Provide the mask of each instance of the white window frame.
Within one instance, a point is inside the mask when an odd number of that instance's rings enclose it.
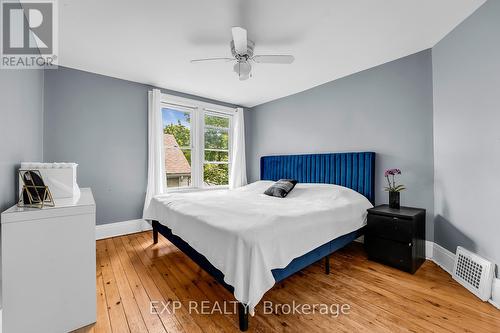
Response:
[[[195,128],[193,122],[194,114],[196,109],[189,107],[176,104],[169,103],[165,103],[161,102],[160,107],[161,108],[160,113],[165,108],[176,111],[180,112],[189,113],[190,117],[190,140],[191,160],[191,166],[193,162],[193,145],[194,135],[193,135]],[[192,188],[193,186],[194,175],[193,171],[193,167],[191,167],[191,182],[190,186],[186,186],[181,188]],[[166,176],[165,181],[164,188],[167,189],[168,187],[168,181]],[[165,153],[163,155],[164,160],[166,158]],[[179,147],[181,150],[182,152],[182,147]]]
[[[213,189],[228,188],[228,185],[206,186],[203,181],[203,165],[205,161],[204,154],[204,115],[209,114],[225,116],[229,116],[229,138],[228,142],[229,152],[229,157],[228,169],[230,171],[232,155],[233,127],[233,116],[237,109],[212,103],[200,101],[168,94],[162,94],[160,106],[160,113],[162,108],[169,108],[181,111],[191,110],[191,186],[187,187],[181,187],[169,188],[165,186],[167,192],[200,190],[205,189]]]
[[[203,157],[202,164],[202,177],[203,175],[203,164],[208,163],[216,164],[218,163],[208,162],[205,159],[205,148],[204,135],[205,125],[204,121],[205,119],[205,115],[208,115],[222,117],[228,117],[229,121],[228,134],[228,173],[231,169],[232,154],[233,132],[233,119],[232,115],[228,115],[227,113],[222,113],[216,110],[206,109],[206,107],[203,111],[202,135],[203,142],[202,143],[202,152],[203,150],[202,157]],[[203,181],[203,176],[202,179],[202,188],[227,188],[229,185],[218,185],[206,186]],[[225,163],[219,163],[222,164],[227,164]]]

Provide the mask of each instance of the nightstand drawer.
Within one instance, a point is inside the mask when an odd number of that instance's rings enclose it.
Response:
[[[394,217],[372,214],[368,214],[367,231],[367,235],[376,235],[377,237],[407,243],[412,241],[412,220],[404,219],[398,217],[392,216]]]
[[[374,260],[405,271],[414,273],[412,259],[413,244],[409,242],[403,243],[376,237],[369,237],[365,239],[365,243],[369,259]]]

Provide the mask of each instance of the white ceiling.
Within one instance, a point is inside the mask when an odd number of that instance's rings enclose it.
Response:
[[[249,107],[302,91],[321,84],[431,47],[480,6],[485,0],[272,0],[147,0],[63,0],[59,2],[60,20],[60,65],[161,87]],[[254,66],[252,79],[240,82],[232,69],[232,63],[191,64],[189,59],[230,56],[231,26],[243,26],[248,30],[249,38],[256,42],[255,54],[293,54],[297,60],[291,65],[258,64]]]

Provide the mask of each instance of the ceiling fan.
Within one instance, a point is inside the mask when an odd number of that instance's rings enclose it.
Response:
[[[233,39],[230,43],[231,51],[233,58],[222,57],[216,58],[208,58],[191,60],[191,63],[207,62],[214,61],[232,61],[237,60],[233,68],[238,75],[240,80],[246,80],[251,77],[252,63],[287,64],[291,64],[294,60],[294,56],[290,55],[254,55],[254,51],[255,43],[247,38],[247,30],[241,27],[232,27],[232,33]]]

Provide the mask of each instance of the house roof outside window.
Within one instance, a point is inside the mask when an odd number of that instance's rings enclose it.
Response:
[[[175,138],[172,134],[164,134],[165,163],[165,170],[168,175],[191,175],[191,168],[189,163],[184,154],[180,148]]]

